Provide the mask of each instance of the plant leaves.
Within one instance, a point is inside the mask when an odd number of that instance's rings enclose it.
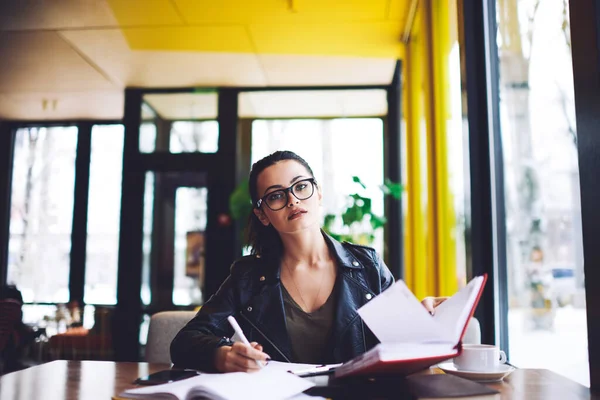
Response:
[[[388,178],[384,181],[384,185],[380,187],[384,193],[388,195],[390,195],[396,199],[400,199],[404,188],[402,184],[393,182]]]
[[[336,218],[336,215],[332,214],[328,214],[324,216],[324,220],[323,227],[327,232],[330,232],[331,227],[333,224]]]
[[[366,187],[363,182],[362,182],[358,176],[353,176],[352,178],[355,183],[357,183],[362,186],[363,189],[366,189]]]
[[[362,220],[364,216],[364,212],[361,210],[363,209],[355,204],[350,207],[349,206],[343,214],[342,215],[343,224],[349,226],[353,224],[351,223],[357,222]]]
[[[374,231],[375,230],[384,227],[387,222],[387,220],[385,216],[377,216],[373,214],[371,214],[370,219],[370,223]]]
[[[229,205],[230,213],[233,219],[243,221],[247,220],[251,212],[253,207],[249,192],[249,182],[245,180],[237,186],[230,196],[229,201]]]

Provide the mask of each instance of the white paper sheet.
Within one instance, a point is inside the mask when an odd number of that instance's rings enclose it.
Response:
[[[442,340],[443,335],[432,317],[408,288],[403,281],[399,280],[389,288],[359,309],[358,313],[377,338],[383,343],[406,342],[417,342]]]

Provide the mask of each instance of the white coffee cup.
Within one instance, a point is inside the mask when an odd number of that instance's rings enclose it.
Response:
[[[504,364],[507,360],[505,352],[500,350],[497,346],[482,344],[467,344],[462,346],[462,351],[460,355],[454,359],[454,366],[459,370],[483,372],[496,370],[500,364]]]

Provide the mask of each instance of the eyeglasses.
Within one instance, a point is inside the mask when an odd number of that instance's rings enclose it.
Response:
[[[264,202],[272,211],[277,211],[285,208],[288,203],[288,193],[290,192],[299,200],[305,200],[311,197],[314,193],[314,188],[316,185],[316,180],[313,178],[309,178],[298,181],[288,188],[275,190],[267,194],[256,202],[256,208],[260,208]]]

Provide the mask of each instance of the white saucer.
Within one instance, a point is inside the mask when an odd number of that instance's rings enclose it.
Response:
[[[505,364],[499,365],[497,369],[493,371],[470,371],[457,369],[452,362],[439,364],[438,367],[446,373],[479,382],[495,382],[500,381],[514,371],[515,367]]]

